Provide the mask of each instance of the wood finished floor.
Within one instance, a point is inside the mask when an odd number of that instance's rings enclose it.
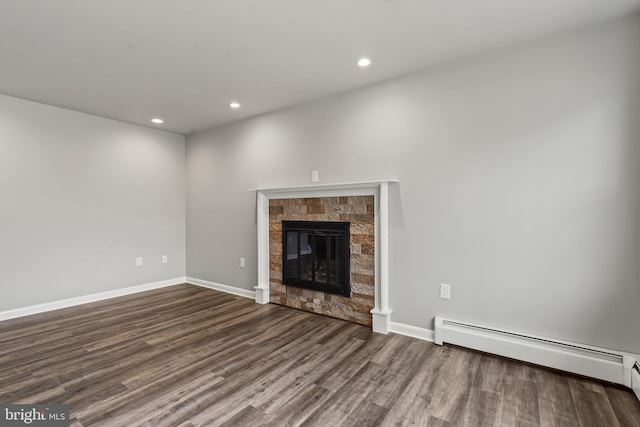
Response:
[[[61,403],[70,405],[73,426],[190,426],[213,425],[237,426],[284,425],[326,426],[410,425],[451,426],[640,426],[640,404],[629,390],[455,347],[442,346],[394,334],[386,336],[371,333],[367,327],[279,306],[255,304],[252,300],[190,285],[181,285],[101,302],[0,322],[0,403]]]

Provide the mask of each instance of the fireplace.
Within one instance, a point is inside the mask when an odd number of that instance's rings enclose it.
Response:
[[[254,287],[256,302],[260,304],[274,303],[372,326],[373,332],[389,333],[391,328],[391,311],[389,307],[388,244],[389,224],[389,186],[399,182],[393,179],[341,183],[251,189],[257,193],[256,214],[258,229],[258,285]],[[283,258],[282,221],[333,221],[350,222],[350,241],[351,297],[285,285],[283,279]]]
[[[374,197],[369,195],[358,196],[274,199],[268,201],[269,239],[268,263],[269,269],[269,302],[367,325],[372,323],[371,311],[375,304],[375,226]]]
[[[311,221],[282,221],[283,265],[283,283],[286,285],[350,297],[350,222]]]

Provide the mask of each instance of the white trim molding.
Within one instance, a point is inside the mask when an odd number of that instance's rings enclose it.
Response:
[[[375,305],[372,311],[373,327],[374,332],[385,334],[391,332],[391,317],[392,311],[389,306],[388,233],[388,217],[389,203],[388,198],[389,184],[400,183],[395,179],[383,179],[379,180],[326,184],[318,184],[289,187],[254,188],[249,190],[257,192],[258,262],[258,284],[254,287],[256,303],[265,304],[269,302],[269,199],[282,199],[320,197],[335,197],[373,195],[375,202],[375,222],[376,226],[375,241]]]
[[[253,299],[256,298],[255,292],[250,290],[245,289],[213,282],[195,278],[187,277],[186,279],[186,283],[206,288],[220,291],[231,294]]]
[[[357,190],[367,188],[377,188],[382,183],[399,183],[399,180],[395,179],[381,179],[377,180],[358,181],[338,183],[320,184],[313,184],[296,186],[274,187],[258,187],[248,190],[252,191],[268,193],[282,193],[301,192],[305,193],[311,191],[315,192],[320,191],[330,191],[339,190],[339,191],[352,189]],[[297,198],[302,196],[297,196],[291,197],[283,197],[281,196],[269,198]],[[340,195],[334,195],[332,196],[320,196],[323,197],[335,197]]]
[[[180,277],[171,279],[150,283],[107,291],[56,301],[4,311],[0,313],[0,321],[46,312],[88,303],[95,302],[128,295],[161,288],[186,283],[186,277]]]
[[[401,323],[391,322],[390,328],[391,332],[410,337],[426,341],[433,342],[434,340],[434,331],[429,329],[423,328]]]

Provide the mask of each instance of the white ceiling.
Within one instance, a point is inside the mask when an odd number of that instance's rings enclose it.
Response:
[[[439,62],[618,17],[638,10],[639,0],[155,0],[0,0],[0,93],[147,126],[154,115],[166,119],[163,129],[185,134],[374,83],[417,70]],[[359,69],[355,63],[360,56],[369,56],[374,62],[368,70]],[[242,108],[234,112],[227,105],[233,99],[242,103]]]

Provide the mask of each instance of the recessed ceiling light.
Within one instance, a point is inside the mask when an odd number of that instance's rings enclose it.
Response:
[[[155,117],[157,118],[152,118],[151,121],[152,122],[155,124],[163,124],[164,122],[164,120],[160,118]]]
[[[239,103],[235,101],[229,103],[229,107],[233,109],[239,109],[240,107],[240,103]]]
[[[362,58],[358,60],[357,65],[362,68],[365,68],[371,65],[371,60],[368,58]]]

